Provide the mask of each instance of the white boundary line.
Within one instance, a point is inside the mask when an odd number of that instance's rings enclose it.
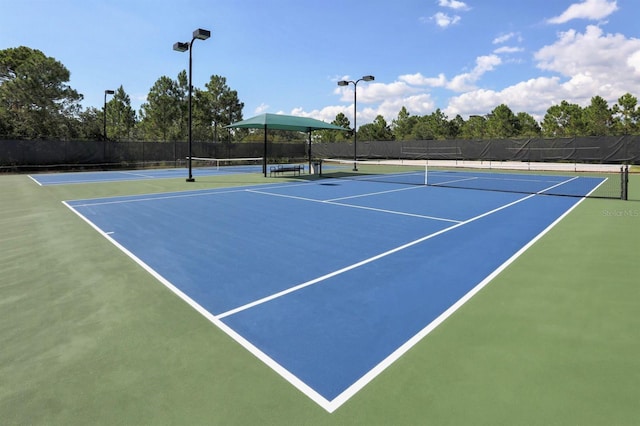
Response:
[[[329,412],[330,402],[313,389],[275,361],[231,328],[226,325],[217,317],[204,308],[188,296],[130,251],[111,237],[111,233],[104,232],[96,225],[66,202],[62,203],[110,242],[155,278],[166,287],[234,340],[264,363],[275,371],[300,391]]]
[[[406,244],[359,262],[350,266],[299,285],[278,293],[215,316],[188,296],[139,258],[111,237],[112,232],[105,232],[65,201],[62,203],[67,207],[171,291],[281,376],[308,397],[330,413],[337,409],[439,325],[484,287],[518,257],[537,241],[585,199],[580,200],[526,245],[438,317],[349,387],[334,399],[330,401],[324,397],[235,331],[222,322],[223,318],[304,288],[374,261],[490,215],[532,198],[539,194],[531,194],[512,202]],[[541,194],[554,187],[550,187],[540,192]]]
[[[504,270],[545,235],[579,205],[586,198],[582,198],[558,218],[513,255],[445,311],[433,321],[402,345],[391,354],[344,391],[330,402],[330,413],[338,408],[403,355],[419,342],[442,323],[480,291]]]
[[[43,186],[41,182],[40,182],[31,175],[28,175],[28,177],[38,185],[41,186]]]

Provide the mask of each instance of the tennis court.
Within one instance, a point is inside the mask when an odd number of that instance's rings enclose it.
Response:
[[[141,169],[139,170],[93,171],[69,173],[45,173],[30,175],[32,180],[41,186],[116,182],[136,180],[145,180],[178,178],[186,175],[185,167]],[[212,176],[256,173],[261,170],[262,158],[244,158],[230,159],[198,158],[194,157],[192,166],[200,176]],[[186,163],[186,160],[181,162]]]
[[[341,179],[126,197],[69,201],[65,204],[188,303],[323,408],[332,413],[463,304],[578,203],[581,198],[536,195],[576,181],[571,177],[546,177],[538,181],[533,194],[479,191]],[[593,179],[591,191],[602,182]]]
[[[10,424],[436,424],[634,424],[637,417],[638,288],[637,283],[638,193],[633,192],[629,201],[548,196],[536,193],[570,179],[555,172],[533,193],[466,190],[440,186],[402,185],[356,179],[264,179],[260,173],[206,176],[196,173],[196,183],[184,183],[185,169],[178,178],[40,186],[24,174],[0,177],[1,308],[0,337],[0,414]]]

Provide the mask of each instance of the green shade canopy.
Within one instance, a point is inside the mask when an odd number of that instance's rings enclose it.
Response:
[[[333,130],[348,131],[348,129],[332,124],[311,118],[277,114],[266,113],[225,126],[227,128],[247,128],[264,129],[264,144],[263,167],[263,173],[266,178],[267,174],[267,129],[277,130],[307,132],[309,135],[309,147],[308,151],[309,171],[311,171],[311,132],[314,130]]]
[[[281,130],[305,132],[322,129],[331,130],[342,130],[340,131],[350,130],[339,126],[311,118],[277,114],[266,113],[228,125],[227,128],[264,128],[277,130]]]

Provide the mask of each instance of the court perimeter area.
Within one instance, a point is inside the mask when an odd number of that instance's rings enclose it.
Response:
[[[640,274],[636,251],[640,237],[640,199],[638,175],[632,175],[630,201],[585,199],[462,306],[340,405],[323,407],[201,314],[113,243],[115,229],[94,229],[68,207],[81,210],[85,219],[102,200],[131,205],[148,199],[187,196],[186,190],[221,193],[251,188],[253,198],[275,183],[289,189],[283,180],[251,175],[204,176],[189,184],[180,178],[41,186],[25,175],[0,176],[0,277],[0,346],[0,415],[9,424],[489,424],[635,424],[640,415],[638,382],[640,378],[639,338]],[[308,225],[314,229],[298,246],[264,255],[299,258],[316,251],[331,222],[317,219],[290,223],[293,228]],[[201,252],[207,243],[170,248],[186,263],[195,258],[193,268],[207,274]],[[170,241],[192,214],[203,215],[187,209],[174,217]],[[446,219],[462,223],[492,210],[488,207],[455,219],[452,212]],[[239,303],[210,308],[224,321]],[[155,206],[133,210],[153,223]],[[284,194],[277,187],[268,196],[285,195],[303,203],[300,195]],[[294,215],[301,210],[297,204],[277,213]],[[237,266],[238,284],[244,274],[256,271]],[[114,210],[125,223],[131,212]],[[337,222],[342,214],[332,210],[327,213]],[[305,183],[293,179],[289,187]],[[166,214],[166,204],[155,213]],[[255,215],[264,215],[257,203]],[[287,227],[286,217],[278,226]],[[512,202],[504,199],[496,207]]]

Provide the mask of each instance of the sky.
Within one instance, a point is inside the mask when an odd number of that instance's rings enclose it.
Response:
[[[353,123],[354,85],[338,87],[339,80],[355,81],[366,75],[375,75],[375,81],[357,83],[357,125],[369,123],[381,114],[390,125],[404,105],[411,115],[428,115],[438,108],[449,118],[488,114],[500,104],[507,104],[514,113],[527,112],[540,121],[549,107],[565,100],[585,107],[596,94],[613,104],[626,92],[640,98],[640,1],[636,0],[383,0],[266,0],[55,0],[0,0],[0,49],[22,46],[37,49],[61,62],[72,73],[69,85],[84,96],[82,106],[102,108],[105,90],[123,87],[138,112],[152,86],[162,75],[175,79],[180,71],[188,69],[189,54],[172,51],[176,41],[189,42],[196,28],[210,29],[212,38],[193,42],[193,87],[203,88],[212,75],[222,75],[244,104],[244,119],[266,112],[307,116],[330,122],[342,111]]]

